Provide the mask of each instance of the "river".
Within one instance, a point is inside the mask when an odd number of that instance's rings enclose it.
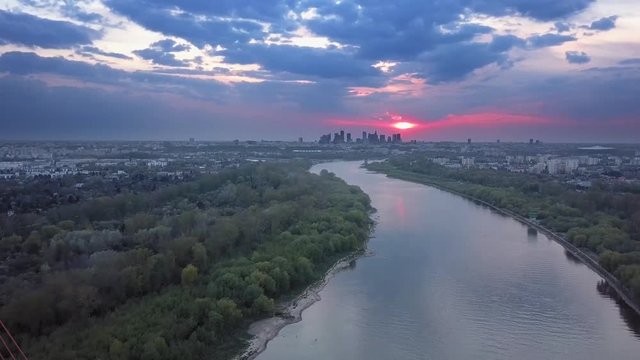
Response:
[[[584,265],[568,256],[562,247],[542,234],[531,231],[523,224],[458,196],[430,187],[390,178],[361,169],[358,162],[337,162],[314,166],[314,172],[326,169],[368,193],[377,212],[374,216],[378,224],[368,246],[374,255],[359,259],[351,269],[338,273],[320,293],[322,299],[303,312],[302,321],[283,328],[257,360],[389,359],[579,359],[640,360],[640,339],[637,316],[599,289],[600,277]]]

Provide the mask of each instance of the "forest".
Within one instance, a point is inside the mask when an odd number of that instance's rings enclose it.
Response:
[[[246,330],[251,321],[274,314],[277,301],[289,298],[323,276],[326,270],[340,257],[363,248],[370,234],[370,199],[357,187],[351,186],[324,170],[319,176],[309,173],[305,163],[252,164],[149,191],[121,193],[57,205],[38,213],[29,212],[0,217],[0,257],[0,316],[30,359],[172,359],[229,358],[238,353],[247,340]]]
[[[413,181],[437,185],[465,194],[493,205],[516,213],[526,218],[533,215],[540,224],[562,235],[573,244],[598,258],[601,265],[621,281],[623,285],[629,289],[636,298],[640,300],[640,187],[621,182],[595,182],[590,189],[579,189],[548,176],[487,169],[461,169],[449,168],[431,162],[426,155],[416,153],[409,155],[395,156],[384,162],[370,163],[368,169],[385,173],[391,176]]]

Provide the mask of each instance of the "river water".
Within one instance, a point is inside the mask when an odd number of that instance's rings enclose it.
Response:
[[[314,166],[313,172],[326,169],[368,193],[377,212],[374,216],[378,222],[368,246],[375,255],[359,259],[353,268],[337,274],[320,293],[322,299],[303,313],[301,322],[285,327],[257,359],[261,360],[304,359],[381,359],[579,359],[640,360],[640,339],[637,317],[598,289],[599,276],[566,254],[563,248],[542,234],[530,231],[525,225],[465,199],[434,188],[370,173],[360,167],[358,162],[338,162]]]

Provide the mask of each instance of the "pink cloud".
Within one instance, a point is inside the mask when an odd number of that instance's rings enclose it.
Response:
[[[345,119],[329,119],[328,123],[335,126],[358,127],[369,127],[382,130],[392,128],[394,123],[400,121],[411,123],[416,125],[410,131],[416,133],[422,133],[433,132],[447,129],[464,128],[470,129],[489,128],[501,128],[510,126],[535,125],[544,125],[558,122],[551,119],[539,116],[496,112],[479,112],[481,113],[461,114],[452,114],[437,120],[420,119],[405,115],[390,113],[366,119],[359,119],[355,118]]]

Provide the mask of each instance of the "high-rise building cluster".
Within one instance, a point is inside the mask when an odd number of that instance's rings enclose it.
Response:
[[[402,142],[401,133],[393,134],[390,136],[386,136],[383,134],[378,134],[377,131],[370,133],[363,131],[361,138],[356,138],[354,143],[362,144],[388,144],[392,143],[397,144]],[[330,134],[321,135],[319,142],[321,144],[332,144],[353,143],[353,138],[351,133],[346,133],[342,130],[338,133]]]

